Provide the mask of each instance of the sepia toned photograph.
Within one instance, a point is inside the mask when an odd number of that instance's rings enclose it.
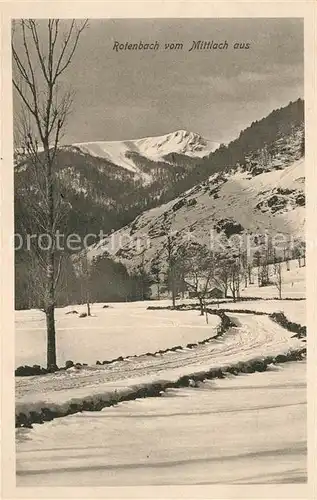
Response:
[[[15,359],[15,435],[16,487],[58,487],[206,485],[294,485],[307,483],[306,304],[304,26],[303,18],[198,18],[16,19],[11,20],[14,157]]]

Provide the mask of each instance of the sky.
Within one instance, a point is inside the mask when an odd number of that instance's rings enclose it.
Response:
[[[304,78],[303,23],[301,19],[136,19],[90,20],[88,28],[82,33],[75,55],[65,74],[65,81],[76,93],[62,143],[70,144],[79,142],[121,140],[164,134],[180,129],[192,131],[218,143],[230,141],[255,120],[265,116],[275,109],[285,105],[303,95]],[[156,51],[125,50],[117,52],[113,47],[116,41],[120,43],[150,43],[159,42],[160,49]],[[189,50],[194,41],[228,42],[228,49]],[[164,44],[171,42],[183,42],[183,50],[164,50]],[[232,49],[235,42],[251,44],[249,49]]]

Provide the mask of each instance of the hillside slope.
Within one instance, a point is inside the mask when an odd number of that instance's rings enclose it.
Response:
[[[216,239],[221,241],[234,235],[269,234],[273,236],[277,234],[285,235],[301,240],[304,236],[305,206],[305,165],[304,158],[299,158],[300,154],[299,148],[302,134],[298,133],[292,142],[293,155],[284,157],[284,167],[281,156],[277,167],[275,157],[265,168],[259,164],[255,167],[241,167],[212,175],[208,180],[194,187],[172,201],[148,211],[136,218],[134,222],[114,233],[89,249],[88,256],[92,258],[106,252],[125,263],[129,268],[136,268],[142,260],[147,265],[159,257],[166,260],[166,236],[167,232],[173,235],[175,245],[179,245],[182,241],[194,241],[200,244],[209,245]]]

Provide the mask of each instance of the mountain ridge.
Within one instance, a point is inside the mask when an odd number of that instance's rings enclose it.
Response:
[[[151,136],[135,139],[130,139],[111,141],[91,141],[71,144],[62,147],[69,150],[73,148],[78,151],[96,157],[103,158],[112,163],[142,176],[142,172],[139,167],[134,161],[134,153],[148,160],[157,162],[166,160],[167,155],[175,153],[194,158],[201,158],[208,155],[221,145],[211,141],[194,132],[180,129],[160,136]]]

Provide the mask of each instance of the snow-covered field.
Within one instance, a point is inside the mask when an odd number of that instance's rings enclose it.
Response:
[[[298,323],[302,325],[306,325],[306,301],[274,300],[260,301],[262,300],[256,300],[252,301],[249,301],[233,303],[233,302],[221,304],[219,306],[220,309],[244,309],[249,310],[269,313],[270,314],[276,312],[284,312],[285,315],[290,321]]]
[[[17,428],[17,486],[101,486],[236,483],[236,484],[306,482],[306,362],[290,362],[279,366],[270,365],[268,371],[200,383],[199,388],[169,389],[159,398],[137,399],[95,412],[83,412],[61,417],[30,429]],[[92,306],[93,317],[80,319],[77,315],[65,313],[74,309],[83,313],[85,306],[73,306],[56,310],[58,361],[61,365],[67,359],[91,363],[100,360],[135,354],[139,356],[100,366],[89,366],[77,371],[67,370],[48,375],[16,378],[16,414],[38,412],[45,408],[65,416],[71,405],[110,400],[155,383],[175,382],[181,377],[204,373],[214,368],[225,368],[237,363],[286,353],[293,349],[303,348],[306,344],[266,316],[235,312],[227,313],[236,326],[232,327],[219,338],[195,347],[153,356],[143,355],[148,352],[201,340],[216,335],[219,325],[219,317],[209,315],[209,325],[196,311],[146,310],[149,305],[169,306],[170,300],[112,304],[106,310],[101,303]],[[16,312],[16,364],[45,364],[45,319],[43,313],[34,310]],[[219,309],[245,309],[269,313],[283,311],[288,319],[304,325],[306,321],[305,301],[275,300],[256,300],[219,304]],[[302,293],[302,279],[294,287]]]
[[[282,282],[282,298],[305,298],[306,294],[306,266],[299,267],[297,260],[291,260],[288,265],[289,267],[289,271],[286,262],[282,262],[281,266]],[[244,288],[242,286],[241,295],[242,297],[247,296],[263,298],[278,298],[278,290],[276,285],[272,285],[264,287],[257,287],[257,268],[254,268],[252,274],[254,284]],[[269,278],[273,283],[276,279],[274,275],[274,265],[269,265]]]
[[[137,387],[164,381],[175,382],[182,376],[209,371],[214,368],[224,368],[242,361],[247,361],[286,353],[290,350],[304,347],[303,341],[292,337],[292,333],[286,330],[266,316],[259,316],[247,314],[233,313],[228,315],[237,326],[229,329],[221,338],[199,346],[193,349],[187,349],[155,356],[141,356],[107,365],[83,369],[78,372],[58,372],[54,374],[38,377],[17,377],[16,382],[16,414],[23,412],[27,414],[31,411],[39,411],[43,408],[50,408],[64,414],[72,403],[81,403],[88,400],[102,400],[107,401],[115,395],[131,393]]]
[[[104,309],[102,304],[92,304],[92,317],[79,318],[77,314],[66,314],[74,309],[79,313],[87,311],[85,305],[76,305],[56,309],[56,320],[58,364],[62,365],[69,359],[78,362],[92,364],[99,360],[110,360],[118,357],[145,353],[198,341],[212,336],[219,324],[219,318],[211,315],[208,326],[196,310],[187,312],[157,310],[147,311],[148,306],[171,306],[171,300],[151,301],[109,304],[109,308]],[[15,359],[16,367],[25,364],[31,365],[36,364],[44,366],[46,361],[45,314],[37,310],[28,310],[24,311],[16,311],[16,324],[15,334],[16,344]],[[258,300],[233,303],[229,300],[226,304],[219,304],[219,308],[248,309],[270,313],[283,311],[288,319],[302,325],[306,325],[306,300]],[[283,269],[283,280],[282,297],[295,298],[305,298],[305,287],[306,267],[298,267],[298,262],[294,260],[290,262],[290,270],[286,271],[286,263],[282,263]],[[267,287],[257,287],[256,270],[252,274],[254,283],[241,291],[241,297],[262,297],[266,299],[276,298],[279,294],[275,285]],[[176,304],[197,302],[197,300],[179,299]]]
[[[294,483],[306,481],[306,413],[305,362],[284,364],[269,371],[206,382],[196,388],[169,390],[162,397],[126,402],[98,412],[85,412],[54,420],[43,425],[36,425],[31,430],[21,428],[17,430],[17,486],[102,486],[235,483]]]
[[[65,314],[70,311],[75,310],[79,313],[86,311],[86,306],[79,305],[56,309],[57,353],[58,357],[57,362],[61,367],[68,359],[82,363],[95,364],[97,360],[110,360],[118,357],[152,352],[161,349],[203,340],[216,334],[220,321],[218,316],[210,316],[208,326],[198,311],[146,311],[147,306],[153,302],[142,302],[138,303],[121,303],[111,304],[109,308],[104,309],[102,304],[92,304],[92,317],[80,318],[78,314]],[[16,323],[15,338],[16,342],[15,361],[16,366],[37,364],[45,366],[46,362],[46,341],[45,314],[35,309],[34,310],[16,311]],[[159,305],[170,305],[170,301],[162,301]]]

